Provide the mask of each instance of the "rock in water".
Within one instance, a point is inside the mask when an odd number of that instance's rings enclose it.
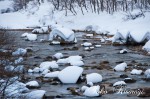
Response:
[[[46,91],[42,90],[37,90],[33,91],[29,93],[25,96],[25,99],[43,99],[44,95],[45,95]]]
[[[115,66],[114,70],[117,71],[125,71],[126,67],[127,69],[127,64],[125,63],[120,63],[122,64],[117,64],[119,65]]]
[[[62,83],[76,83],[79,78],[81,75],[83,71],[83,68],[75,66],[70,66],[65,68],[61,71],[60,72],[58,75],[58,77]]]
[[[92,74],[87,74],[86,77],[87,83],[90,82],[95,83],[103,81],[102,80],[102,76],[100,74],[96,73],[90,73]]]

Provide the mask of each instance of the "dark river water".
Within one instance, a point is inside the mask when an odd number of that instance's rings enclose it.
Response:
[[[146,66],[142,65],[135,68],[137,68],[141,68],[145,70],[145,69],[150,68],[150,60],[150,56],[146,56],[141,53],[143,52],[136,52],[131,50],[127,47],[123,45],[118,46],[114,46],[110,44],[101,43],[99,39],[100,37],[101,36],[96,36],[92,38],[88,38],[88,39],[84,37],[85,33],[79,33],[81,32],[76,33],[77,40],[78,40],[77,44],[67,45],[49,45],[49,42],[40,42],[40,39],[48,39],[48,34],[38,34],[38,40],[36,41],[25,41],[22,37],[21,39],[21,34],[25,32],[16,31],[12,31],[13,35],[15,35],[16,39],[15,42],[16,48],[20,47],[22,48],[31,47],[34,51],[28,54],[23,63],[26,67],[27,68],[34,68],[35,66],[39,66],[41,62],[48,60],[47,56],[51,56],[59,52],[64,54],[64,56],[79,55],[80,55],[84,56],[83,60],[85,64],[85,66],[83,66],[84,70],[83,74],[94,73],[98,73],[102,75],[103,79],[102,83],[97,83],[99,84],[104,83],[102,84],[112,83],[112,84],[116,82],[116,81],[120,81],[124,79],[119,77],[121,74],[125,74],[129,76],[127,77],[133,78],[138,81],[134,82],[136,83],[131,83],[127,84],[127,87],[132,88],[146,87],[150,87],[150,82],[147,82],[141,79],[145,76],[143,75],[132,75],[130,74],[131,70],[136,67],[133,65],[138,64],[148,64],[149,66],[145,65]],[[40,90],[41,89],[46,90],[46,96],[49,97],[61,96],[62,98],[66,98],[70,99],[71,98],[75,98],[79,99],[80,98],[85,98],[87,99],[89,97],[72,95],[67,89],[69,87],[76,87],[80,88],[84,85],[86,85],[86,82],[79,84],[64,84],[52,85],[48,82],[40,82],[41,86]],[[121,94],[106,94],[101,97],[94,97],[94,99],[98,98],[109,99],[114,99],[114,98],[118,99],[122,98],[124,99],[129,98],[134,99],[139,97],[133,96],[129,96]],[[128,68],[126,72],[114,72],[113,69],[117,64],[122,61],[128,63],[126,64],[131,64],[131,66],[128,66]],[[83,46],[82,48],[81,44],[85,41],[103,45],[99,48],[94,48],[94,50],[89,51],[85,51]],[[101,63],[105,61],[106,61],[110,62],[104,67],[99,68],[101,69],[97,69],[96,66],[100,66],[100,62]],[[42,75],[38,74],[28,74],[26,75],[31,77],[30,81],[31,80],[35,80],[35,77],[40,76]],[[120,49],[124,49],[124,48],[128,50],[128,54],[119,54]],[[67,66],[60,66],[60,70],[66,67]],[[92,39],[96,37],[98,39]],[[136,61],[136,63],[133,63],[133,61]],[[39,57],[40,58],[35,58],[35,57]]]

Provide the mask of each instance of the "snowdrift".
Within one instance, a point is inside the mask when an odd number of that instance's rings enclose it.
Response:
[[[59,28],[55,28],[50,32],[49,39],[51,42],[54,40],[58,41],[62,43],[76,43],[77,42],[74,32],[71,30],[66,28],[58,27]]]
[[[117,32],[114,36],[112,40],[113,43],[117,42],[122,43],[130,44],[135,43],[144,43],[150,39],[150,32],[142,33],[126,32],[128,33],[121,32]]]

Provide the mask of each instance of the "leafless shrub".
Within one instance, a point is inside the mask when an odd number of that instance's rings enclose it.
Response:
[[[7,71],[5,68],[6,66],[11,65],[14,60],[13,59],[11,51],[13,50],[11,46],[12,45],[14,40],[14,36],[6,31],[6,30],[1,28],[0,31],[0,38],[1,36],[0,43],[0,80],[2,80],[3,78],[4,82],[0,81],[0,96],[1,96],[0,98],[5,98],[5,92],[6,88],[17,80],[17,79],[13,81],[11,81],[11,78],[17,76],[18,78],[22,75],[21,74],[15,71],[15,67],[12,71]]]

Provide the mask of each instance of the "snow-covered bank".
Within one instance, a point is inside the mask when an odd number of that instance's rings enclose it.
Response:
[[[68,11],[68,16],[65,16],[65,11],[54,11],[52,15],[53,6],[50,4],[46,2],[41,4],[38,8],[38,6],[32,6],[32,2],[30,2],[26,10],[22,10],[17,12],[8,13],[0,14],[0,26],[2,26],[6,28],[16,29],[20,29],[30,27],[36,26],[51,25],[55,23],[62,25],[67,28],[81,30],[85,29],[86,26],[93,25],[99,26],[102,32],[104,31],[108,31],[112,34],[116,33],[117,29],[118,30],[121,32],[125,32],[125,33],[129,31],[133,33],[134,34],[135,33],[142,34],[147,32],[150,31],[150,13],[145,13],[145,17],[141,17],[134,20],[132,20],[124,21],[123,18],[125,18],[125,12],[117,12],[112,15],[105,12],[100,13],[100,14],[89,12],[84,11],[84,16],[80,10],[79,10],[77,16],[71,14],[73,13],[69,12]],[[139,11],[134,11],[137,12]]]

